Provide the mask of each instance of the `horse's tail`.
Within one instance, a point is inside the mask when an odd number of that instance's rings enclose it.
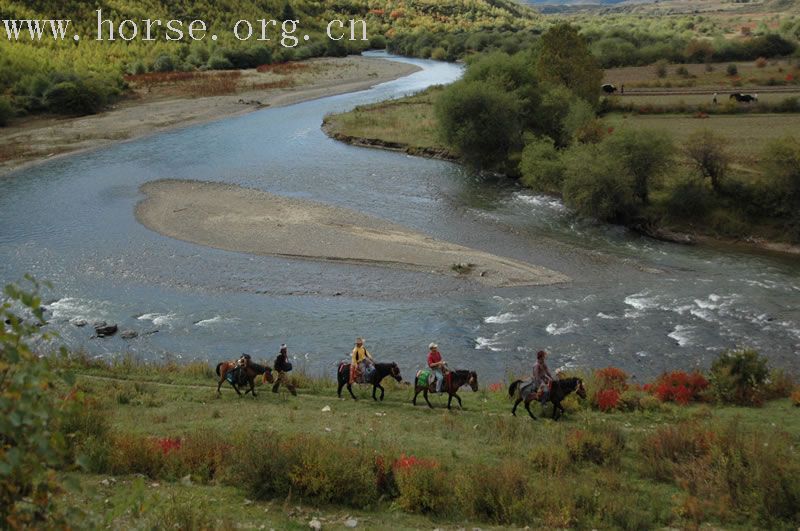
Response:
[[[217,364],[216,368],[216,372],[217,376],[220,376],[220,368],[223,364],[223,362],[221,362]]]
[[[513,397],[517,390],[521,381],[522,380],[516,380],[510,384],[508,392],[510,398]]]

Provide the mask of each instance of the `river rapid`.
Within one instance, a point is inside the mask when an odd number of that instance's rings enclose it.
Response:
[[[377,359],[398,362],[406,379],[425,362],[428,342],[436,341],[451,367],[477,369],[482,383],[500,381],[509,373],[529,373],[537,349],[551,351],[551,368],[620,366],[643,380],[666,370],[706,367],[721,350],[743,346],[758,348],[774,365],[795,370],[800,366],[800,259],[793,257],[654,242],[624,229],[577,220],[559,201],[531,193],[502,178],[475,174],[455,164],[345,145],[328,138],[319,128],[325,115],[454,81],[462,74],[458,65],[393,57],[422,67],[422,71],[362,92],[330,97],[165,133],[51,161],[0,178],[0,282],[19,281],[26,272],[54,285],[45,295],[50,325],[68,346],[105,358],[131,353],[144,359],[223,360],[245,352],[270,361],[284,341],[300,366],[315,374],[333,374],[335,362],[345,356],[357,335],[363,335]],[[164,178],[221,181],[292,197],[315,200],[374,215],[445,240],[554,269],[571,277],[570,283],[543,287],[491,289],[452,277],[363,266],[262,257],[212,249],[167,238],[145,229],[133,217],[141,183]],[[142,333],[137,339],[92,339],[91,326],[80,328],[69,323],[77,319],[107,321]]]

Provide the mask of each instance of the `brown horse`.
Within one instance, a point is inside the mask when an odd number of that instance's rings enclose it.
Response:
[[[565,410],[561,403],[565,397],[574,391],[583,399],[587,398],[582,379],[574,377],[552,381],[548,400],[554,404],[552,416],[553,420],[557,420]],[[537,398],[538,391],[533,384],[526,384],[521,380],[516,380],[509,386],[509,397],[516,399],[512,409],[512,415],[516,416],[516,410],[518,405],[524,401],[524,406],[532,419],[536,420],[535,416],[530,409],[530,402]]]
[[[249,389],[245,390],[245,395],[249,392],[255,397],[257,396],[254,384],[255,377],[259,375],[263,375],[263,383],[273,383],[274,378],[270,367],[252,362],[249,355],[245,355],[243,365],[239,366],[238,361],[229,361],[219,363],[216,367],[216,373],[220,378],[216,394],[221,395],[220,387],[227,380],[238,394],[242,396],[238,386],[249,385]]]
[[[457,398],[460,409],[463,409],[461,398],[457,394],[458,389],[468,383],[472,390],[478,392],[478,378],[475,371],[463,370],[452,371],[446,376],[442,386],[443,392],[449,393],[447,409],[451,409],[451,402],[453,397]],[[414,383],[415,391],[412,403],[416,405],[417,396],[422,391],[426,402],[430,408],[433,408],[428,398],[429,392],[436,392],[427,385],[418,385],[419,374],[423,371],[418,371],[415,377]]]

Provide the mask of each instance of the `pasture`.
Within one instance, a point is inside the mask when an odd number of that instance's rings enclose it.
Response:
[[[142,364],[128,359],[110,366],[96,363],[77,363],[77,387],[110,424],[106,462],[99,456],[104,451],[88,444],[90,468],[106,468],[98,473],[68,473],[64,477],[81,488],[69,490],[58,502],[67,507],[82,506],[98,524],[117,526],[165,525],[183,528],[307,528],[314,518],[326,528],[342,528],[356,520],[358,528],[414,528],[528,525],[536,526],[633,528],[692,525],[693,520],[714,521],[719,513],[696,498],[693,488],[669,479],[673,465],[668,456],[658,457],[661,444],[675,444],[672,425],[694,436],[762,438],[766,426],[776,453],[800,440],[800,419],[788,399],[773,400],[762,408],[719,407],[707,405],[681,406],[656,401],[645,408],[604,413],[588,407],[588,401],[569,396],[566,415],[558,422],[540,418],[534,422],[524,413],[512,418],[506,382],[482,382],[478,392],[461,389],[465,410],[446,411],[443,394],[432,398],[434,409],[411,405],[412,387],[386,380],[386,401],[374,403],[366,386],[355,391],[360,400],[336,399],[332,373],[315,379],[301,372],[295,376],[300,395],[272,394],[267,386],[258,386],[259,397],[239,398],[226,384],[219,399],[211,367],[198,362],[186,366]],[[333,474],[349,474],[340,459],[351,460],[356,455],[368,468],[395,458],[394,475],[401,492],[392,495],[361,492],[354,500],[335,492],[350,487]],[[276,496],[248,479],[246,459],[255,459],[249,468],[285,474],[303,488]],[[300,445],[302,464],[293,464],[275,449],[296,454],[295,445]],[[752,517],[734,512],[723,517],[725,522],[742,524]],[[245,474],[240,481],[229,476],[228,467]],[[418,487],[404,483],[403,477],[419,478]],[[771,459],[761,452],[757,459]],[[594,381],[587,376],[590,392]],[[540,416],[539,405],[531,407]]]

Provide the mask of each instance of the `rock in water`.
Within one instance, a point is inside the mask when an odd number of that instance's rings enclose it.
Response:
[[[117,333],[118,329],[118,325],[103,325],[105,326],[95,327],[95,332],[97,337],[107,337],[112,336]]]
[[[132,339],[137,337],[139,333],[134,330],[125,330],[120,333],[120,337],[123,339]]]
[[[81,319],[77,319],[72,321],[72,324],[77,327],[84,327],[88,324],[86,320]]]
[[[105,321],[97,321],[93,323],[93,327],[96,328],[104,327],[107,326],[107,322]]]

